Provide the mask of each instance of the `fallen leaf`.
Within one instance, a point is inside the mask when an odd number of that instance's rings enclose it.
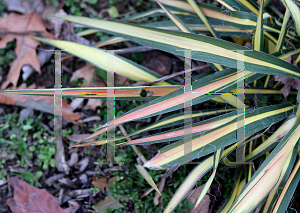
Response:
[[[53,4],[48,4],[46,5],[44,10],[41,15],[42,20],[46,21],[45,22],[45,25],[48,30],[53,30],[54,28],[53,29],[53,24],[51,22],[51,14],[58,12],[58,11],[64,7],[65,3],[63,2],[62,2],[56,6]]]
[[[106,87],[106,85],[98,78],[100,77],[94,76],[95,67],[92,65],[88,63],[85,66],[75,71],[72,76],[70,80],[71,81],[75,80],[76,76],[78,79],[82,78],[86,80],[87,81],[80,86],[82,87]]]
[[[171,70],[172,64],[172,59],[168,56],[161,52],[156,50],[152,51],[151,51],[144,53],[145,55],[145,59],[142,63],[141,65],[146,67],[151,70],[163,76],[165,76],[169,75]]]
[[[100,178],[96,180],[92,181],[92,184],[96,187],[102,190],[103,194],[105,192],[105,188],[106,188],[112,183],[116,181],[117,181],[116,178],[117,177],[114,177],[110,178],[107,182],[107,178]]]
[[[211,200],[210,201],[210,197],[207,193],[199,204],[196,209],[191,208],[193,209],[188,210],[188,212],[193,213],[208,213],[209,211],[209,207]],[[203,184],[190,192],[187,196],[187,200],[191,202],[194,206],[195,205],[197,201],[199,196],[205,185],[206,184]],[[208,191],[209,194],[210,190],[210,188]]]
[[[5,48],[7,44],[15,39],[17,40],[16,45],[15,52],[17,56],[11,65],[9,72],[6,78],[6,81],[2,84],[1,89],[5,89],[11,82],[15,87],[18,81],[21,69],[25,65],[31,65],[35,70],[41,74],[40,66],[40,62],[37,56],[36,48],[40,43],[34,39],[33,39],[27,34],[23,35],[17,34],[12,34],[9,32],[24,33],[29,33],[29,31],[38,31],[41,36],[48,38],[54,38],[54,36],[46,31],[46,27],[37,12],[24,15],[19,15],[15,14],[12,16],[5,17],[0,19],[0,30],[7,31],[8,34],[0,41],[0,48]]]
[[[9,11],[13,11],[18,12],[24,14],[35,12],[36,9],[38,13],[40,13],[44,10],[44,6],[41,0],[4,0],[6,3],[8,7],[7,10]]]
[[[275,76],[275,81],[279,81],[283,83],[284,85],[285,83],[284,87],[281,88],[281,92],[282,92],[284,97],[285,97],[286,100],[290,92],[291,88],[298,90],[300,80],[299,79],[295,79],[286,77],[279,76]]]
[[[161,197],[161,194],[154,181],[151,176],[143,166],[139,165],[135,165],[138,171],[142,176],[148,183],[148,184],[152,186]]]
[[[97,213],[107,213],[107,210],[110,208],[117,209],[125,207],[121,204],[120,204],[118,199],[112,198],[114,197],[110,194],[109,194],[104,198],[106,199],[101,201],[95,205],[95,208],[94,208]]]
[[[299,79],[295,79],[286,77],[279,76],[275,76],[275,81],[279,81],[284,84],[285,84],[283,88],[281,88],[281,92],[282,92],[286,100],[290,92],[291,88],[298,90],[300,80]],[[297,66],[297,65],[292,59],[292,55],[285,59],[285,61],[294,65]]]
[[[118,84],[125,86],[130,86],[130,84],[129,79],[123,76],[119,75],[118,75],[116,79],[115,83]]]
[[[14,188],[14,197],[7,199],[6,203],[10,207],[13,212],[24,213],[32,212],[55,213],[72,213],[77,211],[80,206],[73,206],[66,209],[61,208],[57,199],[54,197],[44,189],[39,189],[33,186],[28,184],[24,181],[15,177],[11,177],[9,180],[10,185]]]
[[[63,20],[63,19],[52,16],[51,15],[50,21],[54,29],[55,35],[55,39],[58,39],[60,36],[62,32],[61,33],[62,29],[62,25],[64,24],[65,20]],[[67,13],[62,9],[61,9],[54,14],[56,15],[67,15]]]
[[[158,188],[160,192],[162,192],[164,188],[165,184],[166,178],[162,178],[158,185]],[[157,191],[154,197],[154,204],[157,205],[159,204],[159,200],[160,196]]]
[[[18,94],[0,93],[0,103],[6,104],[9,105],[15,105],[32,108],[38,110],[49,113],[54,113],[54,97],[48,96],[23,95]],[[69,122],[71,122],[75,124],[80,124],[81,122],[82,121],[77,121],[80,117],[81,116],[73,112],[73,108],[68,104],[67,100],[63,99],[62,100],[62,114],[65,119]],[[20,89],[34,89],[36,88],[35,84],[31,85],[27,88],[25,83],[24,83],[17,88]]]
[[[102,105],[102,100],[100,99],[89,99],[86,106],[89,106],[91,109],[96,110],[96,107],[99,107],[97,106],[101,107]]]

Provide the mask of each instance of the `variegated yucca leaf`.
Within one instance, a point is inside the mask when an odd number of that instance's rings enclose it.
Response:
[[[124,143],[116,145],[138,145],[143,144],[160,143],[170,141],[174,141],[182,139],[184,136],[184,128],[179,128],[174,130],[165,132],[147,137],[144,137],[140,139],[130,140],[132,141]],[[216,128],[225,124],[235,119],[236,119],[236,111],[231,113],[227,113],[218,117],[213,118],[205,121],[193,124],[192,130],[193,136],[198,135],[208,130]],[[170,116],[158,123],[151,125],[148,127],[138,131],[129,136],[132,136],[138,134],[145,131],[152,130],[159,128],[164,128],[176,125],[183,123],[184,119],[184,114],[181,113],[180,115]],[[77,146],[84,146],[93,144],[94,145],[102,145],[107,143],[124,139],[124,137],[120,137],[122,138],[108,139],[102,140],[84,144]],[[204,113],[196,113],[192,114],[192,118],[196,118],[198,117],[207,115],[218,112],[223,112],[234,111],[231,109],[219,111],[212,111]]]
[[[241,168],[239,166],[235,171],[235,185],[233,189],[230,197],[227,201],[225,205],[218,211],[221,213],[227,213],[228,210],[234,201],[237,196],[238,196],[245,184],[245,179],[241,180],[242,172]]]
[[[278,213],[282,212],[286,210],[289,204],[295,190],[299,182],[300,176],[300,171],[299,169],[300,165],[300,161],[299,159],[293,170],[282,191],[277,201],[275,207],[274,205],[273,211],[274,213]]]
[[[266,152],[272,149],[276,145],[275,143],[277,142],[288,133],[288,132],[295,124],[298,118],[293,115],[290,115],[284,123],[267,139],[257,147],[249,154],[245,156],[245,162],[233,162],[230,161],[226,158],[223,159],[223,161],[227,166],[231,166],[236,167],[237,165],[241,165],[245,163],[246,162],[248,162],[252,161],[261,156]]]
[[[138,171],[149,184],[150,185],[158,192],[161,197],[161,194],[159,190],[153,180],[151,176],[146,170],[143,166],[139,165],[135,165]]]
[[[162,113],[167,112],[171,109],[171,110],[180,109],[174,106],[175,103],[177,104],[184,102],[184,98],[183,88],[176,91],[158,99],[153,100],[153,101],[141,106],[130,112],[114,120],[114,125],[117,125],[117,122],[121,122],[121,123],[130,121],[135,119],[134,116],[147,118],[147,117],[156,115],[157,112]],[[192,93],[192,99],[197,98],[200,91],[200,95],[211,94],[215,92],[222,92],[219,89],[215,90],[215,86],[219,86],[224,85],[224,79],[219,77],[219,73],[215,73],[200,79],[193,83],[193,87],[194,91]],[[244,72],[246,80],[245,83],[247,84],[253,81],[264,76],[265,75],[259,74],[255,74],[248,72]],[[168,110],[160,112],[161,108],[151,108],[164,100],[165,106]],[[288,49],[284,51],[285,55],[289,55],[290,54],[299,52],[300,48],[294,49]],[[105,128],[94,133],[89,137],[84,140],[103,133],[107,130]],[[229,72],[236,72],[228,68],[227,71],[223,70],[221,75],[225,76]],[[230,79],[232,82],[228,85],[232,85],[236,83],[236,76]],[[144,108],[148,108],[154,110],[153,114],[149,113],[149,111],[145,112]],[[174,103],[173,101],[171,105],[165,100],[174,100],[178,100]],[[208,97],[202,96],[206,100],[211,100],[212,96]],[[229,89],[227,85],[224,92],[232,91]],[[280,58],[282,56],[277,53],[273,55]],[[196,104],[202,102],[194,101],[193,100],[193,104]],[[216,79],[222,80],[218,85]],[[215,82],[213,88],[211,83],[210,85],[209,82]],[[144,113],[141,115],[136,113],[139,111]],[[97,128],[96,130],[103,128],[104,126]],[[108,123],[108,126],[111,126],[111,123]],[[208,91],[207,88],[211,88]],[[177,96],[177,95],[181,94],[181,96]],[[216,94],[218,97],[218,93]],[[178,97],[174,98],[176,96]]]
[[[236,119],[227,124],[207,132],[198,136],[193,137],[191,142],[192,158],[194,159],[199,158],[217,150],[218,149],[223,148],[236,142],[236,136],[237,132],[236,125]],[[246,110],[245,121],[245,138],[269,126],[274,123],[276,123],[285,118],[293,112],[294,106],[283,104],[285,105],[277,105],[266,107],[260,108],[252,111],[251,109]],[[159,154],[155,156],[144,164],[145,167],[153,169],[160,169],[168,167],[179,163],[183,161],[184,157],[184,149],[186,146],[185,144],[187,141],[182,140],[165,147],[160,150]]]
[[[276,147],[268,157],[262,164],[251,179],[249,183],[247,183],[242,191],[228,211],[229,212],[251,212],[269,193],[277,183],[280,179],[282,174],[285,170],[286,166],[293,154],[293,150],[299,139],[300,135],[300,121],[299,119],[293,127]]]
[[[270,192],[267,198],[266,203],[264,207],[263,212],[271,212],[274,208],[278,200],[279,196],[279,195],[282,191],[282,189],[286,184],[291,172],[293,167],[295,163],[296,158],[298,154],[298,146],[300,146],[296,144],[293,149],[283,168],[278,181],[271,191]]]
[[[135,109],[116,119],[112,122],[108,122],[107,127],[110,128],[119,124],[137,119],[145,118],[153,116],[183,108],[184,100],[186,93],[184,93],[184,88],[181,88],[164,96],[156,99],[145,104]],[[225,92],[228,92],[236,88],[236,69],[231,68],[210,75],[199,80],[193,83],[193,90],[190,95],[193,101],[192,103],[193,105],[213,98],[220,95]],[[246,82],[251,82],[261,77],[261,74],[257,74],[246,72],[245,73]],[[84,140],[106,132],[107,128],[102,128],[105,126],[101,126],[100,129]],[[213,93],[217,95],[208,95]]]
[[[172,32],[160,29],[156,29],[117,22],[102,20],[97,20],[83,17],[67,16],[56,16],[66,20],[87,26],[93,28],[99,29],[105,32],[119,36],[150,46],[175,54],[185,57],[184,50],[200,51],[192,55],[192,59],[199,60],[236,68],[237,66],[237,55],[236,50],[247,50],[247,49],[239,45],[222,40],[217,39],[200,35],[190,34],[179,32]],[[276,58],[270,55],[261,52],[251,51],[247,51],[244,53],[245,65],[245,70],[258,73],[267,74],[271,74],[296,78],[300,78],[300,69],[284,61],[276,60]]]
[[[299,25],[300,21],[299,2],[291,0],[282,0],[286,10],[284,15],[272,5],[270,0],[249,1],[245,0],[217,0],[224,8],[204,4],[194,0],[155,0],[161,8],[135,14],[118,21],[112,21],[70,16],[56,16],[63,19],[90,28],[76,35],[84,36],[101,31],[114,36],[95,44],[93,47],[72,42],[33,37],[38,40],[64,50],[106,71],[109,52],[96,48],[125,41],[130,41],[184,57],[187,50],[192,51],[192,59],[206,62],[212,67],[211,71],[195,76],[191,79],[193,91],[185,93],[185,82],[177,83],[171,80],[162,79],[160,75],[132,61],[115,54],[115,72],[135,81],[149,82],[160,81],[153,86],[146,86],[83,88],[61,88],[61,97],[107,99],[109,90],[113,90],[115,100],[140,100],[149,101],[98,128],[88,137],[81,142],[104,133],[113,128],[124,123],[160,115],[162,119],[128,135],[115,138],[108,138],[74,146],[101,145],[114,142],[119,147],[128,145],[137,150],[136,145],[144,145],[169,142],[169,145],[163,146],[155,156],[146,160],[141,152],[137,155],[143,159],[144,165],[135,165],[138,171],[157,193],[162,194],[145,168],[163,170],[186,164],[193,160],[199,162],[181,184],[165,208],[164,213],[174,212],[179,204],[207,172],[211,171],[210,176],[198,198],[195,209],[210,188],[219,166],[235,167],[235,182],[231,195],[219,212],[223,213],[272,212],[280,213],[286,210],[300,178],[298,153],[300,149],[299,141],[300,135],[300,92],[290,91],[289,95],[298,95],[296,99],[298,103],[291,101],[281,104],[250,108],[250,103],[244,106],[244,115],[238,115],[235,107],[243,102],[237,98],[237,81],[244,80],[245,84],[244,92],[246,99],[261,97],[268,97],[281,94],[280,89],[275,89],[278,85],[273,86],[273,75],[300,79],[300,69],[297,65],[300,61],[300,56],[293,57],[300,53]],[[226,105],[225,109],[212,109],[204,111],[192,111],[191,119],[195,119],[216,114],[222,114],[199,122],[193,121],[190,138],[185,138],[185,126],[174,128],[147,136],[141,136],[145,132],[185,124],[185,113],[177,113],[170,116],[165,114],[185,108],[186,96],[191,97],[192,106],[207,101],[214,101]],[[53,96],[56,89],[38,89],[34,90],[9,90],[0,92],[16,94]],[[170,20],[139,25],[127,23],[144,19],[155,15],[162,15]],[[230,160],[235,149],[241,145],[245,145],[245,159],[241,161]],[[244,117],[244,139],[237,141],[237,120]],[[238,77],[236,68],[240,57],[244,58],[245,79]],[[237,44],[250,41],[252,42],[253,50]],[[185,148],[191,150],[191,159],[187,162]],[[235,43],[224,40],[228,35]],[[243,56],[236,51],[245,50]],[[227,104],[234,107],[227,110]],[[257,81],[265,76],[262,83]],[[118,142],[125,139],[129,142]],[[291,15],[294,23],[289,20]],[[224,7],[228,8],[225,12]]]
[[[256,29],[253,42],[253,49],[257,51],[262,51],[263,49],[263,38],[264,40],[263,33],[263,0],[261,2],[259,13],[257,20]]]
[[[256,28],[256,23],[257,17],[254,15],[250,13],[236,11],[232,11],[230,12],[232,13],[228,14],[223,13],[221,9],[219,8],[208,5],[206,4],[200,3],[198,4],[201,10],[206,17],[212,20],[219,21],[225,24],[241,28],[252,26],[252,30]],[[195,13],[192,6],[187,3],[189,2],[177,0],[161,0],[160,2],[166,5],[171,6],[175,8],[180,8],[185,11]],[[274,27],[273,28],[271,23],[266,23],[263,27],[267,29],[279,33],[279,29]]]
[[[283,3],[285,3],[285,5],[291,13],[293,18],[295,22],[296,33],[299,35],[300,35],[300,8],[293,2],[295,1],[289,0],[282,0]]]
[[[114,71],[119,74],[129,78],[136,81],[140,81],[151,82],[156,80],[163,76],[161,76],[150,70],[123,57],[96,48],[85,45],[67,41],[60,41],[56,40],[37,37],[32,37],[37,40],[57,47],[77,56],[81,58],[102,69],[107,70],[108,68],[107,64],[110,57],[114,57]],[[165,82],[161,82],[156,85],[172,85],[169,83]]]
[[[214,155],[211,155],[211,156],[207,158],[197,166],[193,169],[183,182],[174,195],[170,201],[164,212],[165,213],[169,213],[173,211],[176,207],[185,197],[192,188],[196,185],[197,181],[203,177],[214,165]],[[232,151],[235,149],[236,145],[233,145],[223,151],[221,158],[222,158],[227,155]]]
[[[175,85],[173,86],[145,86],[123,87],[116,87],[112,88],[106,87],[100,87],[82,88],[84,87],[76,88],[62,88],[61,93],[63,97],[78,98],[103,99],[106,100],[110,94],[107,94],[107,90],[114,89],[114,96],[115,100],[151,100],[168,94],[172,92],[181,88],[183,86]],[[52,89],[26,89],[24,90],[5,90],[0,92],[15,94],[31,95],[48,96],[54,96],[56,90]],[[280,90],[259,88],[260,89],[252,88],[245,88],[245,98],[251,98],[255,94],[259,96],[278,95],[283,93]],[[290,91],[290,95],[297,95],[297,91]],[[236,89],[229,92],[236,93]],[[226,101],[221,101],[222,103],[226,103]]]

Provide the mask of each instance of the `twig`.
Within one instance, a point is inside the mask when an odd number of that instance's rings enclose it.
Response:
[[[0,30],[0,34],[9,34],[24,35],[42,35],[43,32],[41,31],[34,31],[18,32],[14,31]]]
[[[142,198],[146,196],[154,190],[153,186],[152,188],[148,189],[140,198]],[[156,184],[157,186],[160,184]]]
[[[166,178],[162,178],[158,185],[160,186],[158,188],[160,192],[162,192],[164,188],[165,184]],[[157,205],[159,204],[159,200],[158,200],[160,196],[158,192],[156,192],[154,199],[154,204]]]
[[[176,164],[168,168],[167,172],[165,174],[159,175],[159,177],[164,178],[168,178],[170,175],[172,178],[172,173],[174,172],[179,168],[180,164]]]
[[[244,142],[245,144],[251,141],[252,140],[257,139],[258,138],[270,129],[270,127],[275,123],[273,122],[263,133],[259,134]]]
[[[133,149],[143,162],[144,163],[148,162],[147,161],[145,157],[143,155],[138,149],[135,145],[131,145],[131,146]],[[120,130],[121,130],[125,137],[126,135],[127,137],[127,133],[126,131],[122,125],[119,125]],[[128,137],[127,138],[127,139],[130,143],[131,139]]]
[[[209,65],[206,65],[202,66],[198,66],[188,70],[185,70],[175,73],[172,74],[161,78],[156,80],[157,81],[149,82],[138,82],[132,85],[135,86],[147,86],[157,83],[170,79],[183,74],[186,72],[190,72],[201,69],[208,67],[209,67]]]

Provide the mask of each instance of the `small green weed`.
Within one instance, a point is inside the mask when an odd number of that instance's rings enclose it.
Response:
[[[35,164],[41,169],[46,170],[50,166],[55,168],[55,164],[54,155],[55,151],[54,142],[49,142],[50,135],[45,130],[41,123],[42,115],[40,115],[36,118],[32,117],[25,117],[23,120],[19,119],[19,114],[12,113],[0,117],[0,125],[1,143],[0,147],[2,151],[2,156],[0,157],[7,158],[4,156],[9,156],[9,160],[16,160],[18,164],[22,167],[26,169],[32,168]],[[4,167],[6,160],[2,159],[0,163],[0,168]],[[32,142],[28,143],[29,135],[31,138]]]
[[[78,77],[75,77],[75,78],[72,82],[73,87],[82,87],[80,86],[84,83],[88,83],[87,82],[86,80],[82,78],[78,79]]]
[[[43,186],[38,182],[38,179],[43,175],[42,171],[37,171],[35,175],[30,171],[27,171],[23,173],[21,172],[16,172],[13,174],[22,178],[22,180],[23,180],[30,184],[30,185],[34,185],[34,186],[39,188]]]

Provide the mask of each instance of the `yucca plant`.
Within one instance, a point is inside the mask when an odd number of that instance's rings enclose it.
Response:
[[[193,105],[211,100],[232,105],[232,109],[201,112],[192,112],[191,118],[196,118],[217,113],[227,113],[193,124],[191,128],[180,128],[119,144],[119,140],[137,135],[145,131],[173,126],[184,123],[186,114],[176,114],[130,135],[119,138],[110,138],[76,146],[99,145],[116,142],[116,146],[132,146],[142,161],[136,168],[153,188],[159,192],[154,182],[145,169],[156,170],[166,170],[202,157],[202,162],[197,165],[181,184],[164,210],[165,213],[174,211],[178,205],[209,170],[213,171],[199,197],[195,207],[199,204],[208,190],[215,176],[218,164],[222,162],[229,167],[236,167],[238,176],[230,197],[219,211],[224,212],[259,212],[285,212],[300,178],[299,162],[300,112],[300,94],[292,101],[258,108],[245,106],[244,113],[238,114],[239,105],[245,102],[238,97],[238,82],[243,82],[245,86],[243,91],[246,99],[253,99],[253,95],[260,96],[270,96],[281,93],[275,86],[271,89],[266,87],[273,75],[296,79],[300,78],[300,69],[297,65],[300,59],[299,51],[300,19],[299,1],[281,0],[286,9],[284,15],[267,0],[256,2],[252,1],[218,0],[219,7],[197,2],[193,0],[161,0],[156,2],[162,7],[134,15],[120,21],[111,21],[72,16],[56,16],[65,20],[82,25],[91,29],[81,33],[82,36],[100,31],[114,36],[98,44],[98,47],[128,40],[180,56],[187,57],[185,50],[194,51],[190,59],[207,62],[211,67],[212,71],[192,78],[192,91],[186,93],[187,85],[175,83],[125,58],[115,55],[115,72],[135,81],[154,82],[153,86],[118,87],[110,88],[83,88],[61,89],[63,97],[99,98],[106,99],[112,89],[116,100],[125,99],[148,100],[150,101],[101,126],[85,140],[103,134],[119,125],[142,118],[147,118],[185,108],[188,95]],[[61,41],[35,37],[39,41],[55,46],[83,59],[100,68],[107,70],[107,59],[110,53],[93,47],[66,41]],[[145,159],[135,145],[172,142],[164,147],[151,159]],[[154,14],[167,15],[170,20],[140,25],[129,23],[142,18],[147,18]],[[54,95],[54,89],[5,91],[11,93],[39,95]],[[237,148],[244,146],[245,160],[229,161],[227,156]],[[237,141],[237,120],[242,117],[243,123],[243,138]],[[252,49],[239,45],[240,37],[252,40]],[[269,128],[280,121],[281,125],[271,133],[266,133]],[[240,59],[242,60],[244,71],[242,77],[238,72]],[[258,79],[264,79],[264,86],[258,86]],[[294,65],[286,61],[290,56],[295,61]],[[254,146],[253,141],[261,137],[260,143]],[[261,160],[259,165],[253,163],[254,160]],[[186,130],[188,130],[191,137],[187,139]],[[236,43],[227,41],[230,36]],[[263,133],[269,135],[266,140]],[[290,95],[298,93],[290,91]]]

